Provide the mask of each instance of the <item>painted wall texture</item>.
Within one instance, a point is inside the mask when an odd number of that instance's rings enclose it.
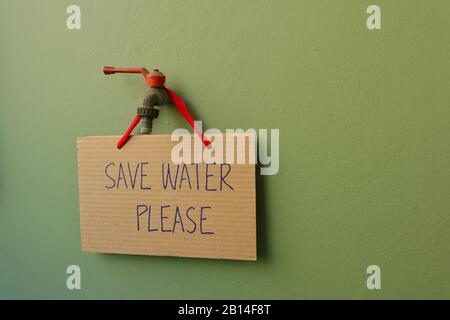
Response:
[[[450,298],[450,167],[450,58],[450,3],[446,1],[353,1],[199,1],[27,1],[5,0],[0,2],[0,298],[287,298],[298,299],[325,298]],[[278,175],[258,177],[258,262],[244,262],[81,253],[75,138],[79,136],[121,134],[131,120],[146,91],[143,80],[137,76],[104,77],[102,65],[159,67],[168,77],[167,84],[186,100],[193,113],[210,128],[280,128],[280,169]],[[174,128],[187,126],[174,107],[163,108],[154,126],[155,133],[170,133]],[[73,264],[82,268],[81,290],[66,289],[66,267]],[[382,30],[368,30],[366,9],[371,3],[381,6]],[[81,30],[68,30],[66,8],[71,4],[81,6]],[[373,264],[381,267],[381,290],[368,290],[366,268]]]

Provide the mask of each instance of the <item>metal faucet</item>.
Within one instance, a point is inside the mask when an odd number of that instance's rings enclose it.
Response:
[[[165,90],[161,87],[152,86],[144,99],[142,107],[137,108],[137,115],[141,117],[141,121],[140,134],[151,134],[152,132],[153,119],[157,118],[159,114],[159,110],[154,107],[157,106],[161,106],[167,104],[168,100],[168,96]]]
[[[105,66],[103,69],[103,73],[107,75],[117,73],[142,73],[147,82],[147,86],[149,86],[149,90],[143,102],[142,107],[137,108],[137,114],[141,119],[141,123],[140,134],[152,134],[152,129],[153,119],[157,118],[159,114],[159,110],[154,107],[166,104],[168,101],[168,95],[164,88],[165,76],[157,69],[155,69],[151,72],[144,68],[116,68],[109,66]]]
[[[145,68],[117,68],[110,66],[106,66],[102,69],[105,75],[120,73],[139,73],[143,75],[149,88],[149,90],[143,102],[142,107],[137,108],[137,114],[127,131],[126,131],[117,144],[117,148],[120,149],[127,141],[136,125],[142,120],[140,131],[141,134],[151,134],[152,132],[153,119],[157,118],[159,114],[159,110],[154,107],[167,104],[170,97],[180,113],[191,126],[202,141],[205,146],[209,147],[211,142],[204,137],[203,133],[196,129],[193,119],[182,99],[180,98],[172,91],[165,86],[166,76],[157,69],[150,72]]]

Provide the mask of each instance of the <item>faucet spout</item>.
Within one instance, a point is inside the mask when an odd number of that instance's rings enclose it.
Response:
[[[161,87],[151,87],[148,93],[144,99],[142,107],[138,108],[137,115],[141,117],[142,122],[141,123],[140,134],[151,134],[153,125],[153,119],[157,118],[159,114],[159,110],[154,107],[157,106],[162,106],[168,102],[168,96],[165,90]]]

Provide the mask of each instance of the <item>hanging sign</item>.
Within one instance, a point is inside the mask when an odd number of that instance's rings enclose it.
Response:
[[[194,154],[181,162],[173,160],[173,154],[180,151],[180,142],[171,140],[171,135],[145,135],[133,136],[121,150],[116,148],[118,136],[81,137],[77,139],[80,213],[81,251],[92,252],[227,259],[256,260],[256,214],[255,191],[255,164],[250,161],[255,152],[255,143],[239,143],[239,134],[235,134],[231,140],[229,135],[223,135],[223,153],[226,161],[210,161],[212,157],[199,159]],[[197,135],[188,135],[194,146]],[[241,154],[247,155],[244,162],[237,160]],[[201,150],[206,150],[199,142]]]

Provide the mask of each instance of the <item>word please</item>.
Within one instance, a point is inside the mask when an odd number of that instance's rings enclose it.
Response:
[[[161,184],[163,189],[179,190],[183,189],[190,190],[221,191],[225,189],[235,190],[227,179],[230,174],[232,169],[231,165],[226,163],[218,164],[206,164],[199,167],[199,164],[191,165],[186,164],[170,165],[170,163],[161,163]],[[118,162],[111,162],[106,164],[104,171],[106,180],[105,189],[130,189],[151,190],[150,181],[151,170],[149,162],[126,163]]]
[[[211,206],[202,206],[198,208],[191,206],[184,210],[178,206],[163,205],[155,208],[150,205],[138,204],[136,207],[137,227],[137,231],[144,230],[150,232],[167,232],[165,233],[186,232],[192,234],[196,232],[205,235],[215,234],[214,232],[205,229],[206,213],[207,209],[211,209]]]

